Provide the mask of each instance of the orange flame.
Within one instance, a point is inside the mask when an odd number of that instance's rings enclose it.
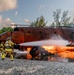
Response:
[[[74,47],[66,47],[68,46],[64,47],[60,46],[61,47],[51,46],[42,46],[43,48],[49,52],[54,53],[55,55],[55,53],[61,57],[66,58],[74,58]]]
[[[29,54],[27,54],[27,59],[31,59],[33,57]],[[31,48],[29,47],[28,46],[27,51],[30,52]]]

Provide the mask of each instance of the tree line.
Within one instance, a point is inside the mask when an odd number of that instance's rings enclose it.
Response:
[[[61,9],[57,9],[56,11],[53,11],[53,16],[54,20],[51,24],[50,27],[54,27],[63,26],[69,26],[73,24],[74,24],[74,18],[73,21],[69,21],[71,20],[71,17],[68,17],[68,11],[64,11],[61,15]],[[41,14],[41,16],[37,18],[34,22],[30,23],[30,27],[46,27],[47,21],[45,21],[45,19]],[[10,27],[4,27],[0,30],[0,34],[1,34],[6,31],[12,31],[14,30]]]
[[[10,32],[14,30],[10,27],[4,27],[0,30],[0,34],[1,34],[7,31],[11,31]]]
[[[61,13],[61,9],[57,9],[56,11],[53,11],[53,16],[54,20],[51,24],[50,27],[54,26],[52,27],[57,26],[55,27],[60,26],[69,26],[73,24],[74,24],[74,18],[72,22],[70,21],[71,19],[71,17],[68,17],[68,11],[64,11],[62,15]],[[34,27],[46,27],[47,21],[46,22],[43,16],[41,16],[37,18],[36,21],[32,22],[30,25]]]

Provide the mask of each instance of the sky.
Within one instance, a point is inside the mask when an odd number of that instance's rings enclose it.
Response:
[[[17,24],[29,25],[30,23],[34,21],[39,17],[42,15],[45,19],[46,22],[47,20],[47,26],[49,26],[54,20],[53,15],[53,11],[56,11],[57,9],[61,9],[61,15],[63,11],[67,11],[68,9],[69,13],[68,11],[68,16],[71,16],[69,17],[74,18],[74,0],[0,0],[0,28],[4,27],[5,26],[11,26],[12,23]]]

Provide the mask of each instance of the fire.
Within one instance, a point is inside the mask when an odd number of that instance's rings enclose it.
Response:
[[[66,58],[74,58],[74,47],[61,46],[60,47],[52,46],[42,46],[43,48],[49,52],[54,53],[55,55],[55,53],[61,57]]]
[[[64,52],[62,52],[58,54],[60,56],[66,58],[74,58],[74,52],[66,51]]]
[[[31,59],[33,57],[29,54],[27,54],[27,59]],[[28,46],[27,51],[30,52],[31,48],[29,47]]]
[[[52,53],[56,53],[56,47],[54,46],[42,46],[42,48],[43,48],[49,52]]]
[[[66,58],[74,58],[74,47],[61,46],[56,46],[58,47],[54,46],[42,46],[42,48],[43,48],[49,52],[52,53],[56,54],[61,57]],[[27,59],[31,59],[33,57],[29,54],[27,54]],[[28,46],[27,51],[30,52],[31,48],[29,47]]]

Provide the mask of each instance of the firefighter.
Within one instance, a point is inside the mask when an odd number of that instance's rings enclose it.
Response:
[[[0,44],[0,47],[1,57],[4,52],[4,44],[3,40]]]
[[[11,40],[11,38],[7,38],[7,39],[4,45],[5,47],[4,53],[2,55],[2,60],[4,60],[7,54],[8,55],[9,55],[12,62],[13,60],[13,54],[14,44]]]
[[[0,51],[1,53],[4,49],[4,44],[3,40],[0,44]]]

